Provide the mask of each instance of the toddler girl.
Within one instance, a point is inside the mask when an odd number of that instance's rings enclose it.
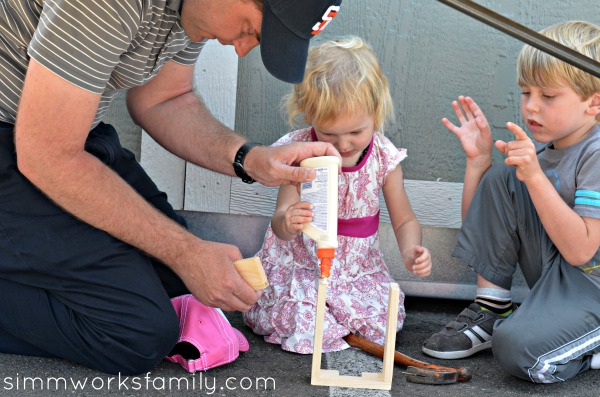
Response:
[[[326,42],[310,50],[305,77],[302,83],[296,85],[288,99],[289,120],[293,126],[298,115],[302,115],[310,127],[291,132],[277,141],[274,146],[297,141],[322,141],[332,143],[342,156],[342,172],[339,176],[338,223],[338,244],[327,291],[323,344],[323,353],[349,348],[343,338],[351,332],[378,343],[384,344],[389,283],[393,281],[379,248],[379,193],[383,193],[400,252],[407,269],[417,276],[425,277],[431,273],[431,259],[429,251],[421,245],[421,227],[411,207],[404,188],[402,170],[399,163],[406,157],[406,149],[398,149],[381,132],[386,120],[393,115],[393,106],[387,83],[372,49],[361,38],[350,37]],[[315,242],[302,233],[303,226],[313,220],[310,203],[301,202],[296,185],[280,186],[276,208],[259,254],[270,284],[256,304],[243,317],[256,334],[264,335],[267,342],[280,344],[285,351],[312,354],[317,295],[317,283],[320,273]],[[402,292],[399,299],[398,330],[402,327],[405,316]]]

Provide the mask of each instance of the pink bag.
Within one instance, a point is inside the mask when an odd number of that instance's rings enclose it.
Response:
[[[249,343],[240,331],[232,327],[222,312],[218,309],[204,305],[190,294],[181,296],[172,299],[172,303],[180,321],[180,334],[178,342],[174,348],[166,358],[169,361],[178,363],[189,372],[203,371],[232,362],[239,356],[239,352],[249,351]]]

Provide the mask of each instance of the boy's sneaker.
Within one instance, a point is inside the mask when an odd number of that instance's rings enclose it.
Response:
[[[422,350],[425,354],[441,359],[458,359],[468,357],[482,350],[491,348],[493,327],[497,320],[504,317],[490,311],[484,310],[476,303],[471,303],[468,308],[464,309],[455,320],[449,323],[439,332],[432,335],[423,345]]]

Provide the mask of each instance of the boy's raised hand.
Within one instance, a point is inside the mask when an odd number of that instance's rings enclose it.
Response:
[[[444,126],[454,134],[459,140],[468,160],[479,160],[488,168],[491,164],[491,155],[493,144],[492,134],[489,125],[485,116],[479,107],[471,97],[458,96],[458,101],[453,101],[452,104],[456,117],[460,123],[460,127],[455,125],[446,118],[441,119]]]
[[[507,129],[513,133],[515,137],[514,141],[505,142],[500,140],[496,141],[495,145],[497,149],[506,155],[505,164],[516,168],[516,175],[519,180],[526,182],[536,176],[543,175],[543,172],[539,164],[534,143],[527,135],[521,127],[509,121],[506,125]]]

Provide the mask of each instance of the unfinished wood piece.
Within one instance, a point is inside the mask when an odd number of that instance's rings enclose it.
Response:
[[[354,376],[340,375],[338,370],[327,370],[321,369],[323,333],[324,329],[326,293],[328,283],[326,278],[320,278],[318,285],[318,291],[313,354],[311,384],[314,385],[356,388],[366,388],[373,389],[390,390],[392,381],[393,373],[394,357],[398,311],[399,287],[397,283],[390,283],[388,303],[388,310],[385,339],[383,362],[383,371],[380,373],[374,373],[364,372],[359,376]]]
[[[260,258],[255,256],[255,257],[243,259],[234,262],[234,265],[241,277],[255,290],[264,289],[269,285],[268,280],[264,271]]]

